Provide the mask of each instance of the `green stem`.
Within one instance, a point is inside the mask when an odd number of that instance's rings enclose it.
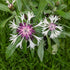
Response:
[[[49,37],[47,35],[46,37],[47,37],[48,46],[48,50],[51,54],[52,50],[51,41]]]

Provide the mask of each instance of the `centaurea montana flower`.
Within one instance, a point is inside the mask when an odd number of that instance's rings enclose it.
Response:
[[[51,15],[49,17],[50,21],[49,23],[47,19],[46,18],[46,16],[44,20],[41,20],[39,24],[34,27],[38,27],[38,26],[42,27],[42,34],[46,36],[47,36],[48,33],[51,32],[50,37],[51,39],[52,37],[52,39],[57,37],[61,34],[62,28],[63,27],[57,24],[56,23],[56,22],[59,18],[57,16]]]
[[[15,20],[12,21],[14,22],[10,21],[12,24],[10,24],[10,28],[12,28],[12,30],[16,30],[16,34],[14,35],[15,34],[11,34],[10,40],[13,41],[10,43],[14,44],[19,36],[21,36],[21,41],[15,46],[17,47],[21,46],[19,47],[22,48],[22,43],[25,38],[28,42],[29,41],[30,44],[29,45],[30,48],[35,49],[33,48],[37,45],[39,45],[39,43],[42,38],[43,37],[39,37],[34,34],[36,33],[33,27],[30,22],[31,20],[34,16],[33,12],[29,12],[29,10],[27,14],[26,14],[28,18],[26,20],[24,12],[23,14],[20,14],[19,18],[21,19],[21,23],[18,24],[20,25],[16,24]],[[33,37],[37,39],[37,44],[33,43],[32,39],[33,41]],[[24,22],[25,19],[26,22]]]

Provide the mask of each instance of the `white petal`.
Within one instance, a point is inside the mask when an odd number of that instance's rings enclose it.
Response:
[[[61,31],[55,30],[53,31],[51,31],[50,39],[51,37],[52,39],[58,37],[60,35]]]
[[[41,26],[41,28],[43,23],[41,19],[40,23],[33,27],[36,27]]]
[[[58,19],[59,19],[58,16],[55,16],[54,18],[54,22],[55,24]]]
[[[33,48],[37,45],[33,43],[31,39],[29,39],[30,44],[29,47],[33,49],[35,49]]]
[[[54,34],[56,33],[53,31],[51,31],[50,39],[51,37],[52,39],[58,36]]]
[[[9,6],[10,2],[7,0],[6,1],[6,2]]]
[[[54,16],[52,15],[50,15],[49,18],[52,24],[53,22],[54,24]]]
[[[34,35],[33,36],[37,39],[38,43],[37,41],[38,45],[39,45],[39,44],[42,39],[42,37],[38,37]]]
[[[57,26],[55,27],[62,31],[62,27],[61,26]]]
[[[42,32],[42,34],[44,34],[46,36],[48,34],[49,30],[50,29],[47,30]]]
[[[59,19],[58,16],[50,15],[49,18],[51,21],[51,23],[57,23],[55,22]]]
[[[43,23],[45,24],[49,24],[49,23],[46,18],[45,16]]]
[[[60,35],[61,31],[55,30],[55,35],[58,35],[56,36]]]
[[[22,24],[24,19],[25,19],[24,16],[24,12],[22,15],[20,12],[20,16],[19,16],[22,21]]]
[[[31,19],[32,18],[36,16],[32,13],[34,12],[29,12],[29,10],[27,14],[29,23]]]
[[[14,4],[16,0],[13,0],[12,3],[13,4]]]
[[[15,29],[19,28],[18,27],[15,23],[15,20],[13,20],[13,22],[11,21],[9,22],[13,24],[9,24],[10,26],[10,28]]]
[[[18,49],[19,45],[22,50],[22,45],[23,39],[16,45],[16,49],[17,47]]]
[[[11,34],[10,41],[13,41],[10,43],[14,44],[16,41],[18,37],[19,36],[15,35]]]
[[[45,26],[42,28],[42,32],[48,29],[48,25],[47,27]]]

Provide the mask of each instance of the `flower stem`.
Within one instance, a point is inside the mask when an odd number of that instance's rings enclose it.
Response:
[[[51,42],[50,38],[47,36],[46,35],[47,39],[48,45],[48,50],[51,54],[52,53],[52,49]]]

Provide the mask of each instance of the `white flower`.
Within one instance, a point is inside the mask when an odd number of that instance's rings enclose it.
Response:
[[[30,22],[31,18],[35,17],[36,16],[32,13],[34,12],[29,12],[29,10],[27,14],[28,18],[28,22]]]
[[[14,19],[12,23],[12,21],[9,22],[11,22],[10,27],[11,28],[14,30],[16,30],[16,34],[18,35],[13,35],[13,33],[11,38],[10,36],[10,42],[11,40],[13,44],[16,42],[18,37],[20,36],[22,40],[18,43],[17,43],[16,47],[20,46],[21,50],[22,48],[22,43],[23,39],[25,39],[29,41],[30,43],[29,47],[35,49],[33,48],[37,45],[39,45],[39,44],[42,39],[42,37],[37,37],[35,34],[34,36],[35,32],[34,27],[33,27],[31,23],[30,25],[30,21],[28,24],[29,19],[30,20],[33,16],[34,18],[33,13],[28,12],[28,14],[26,14],[25,12],[26,16],[30,16],[29,17],[26,21],[24,14],[24,13],[20,14],[21,15],[17,17],[21,17],[17,19],[20,19],[20,23],[16,24],[16,21]],[[31,39],[32,39],[32,37],[36,38],[37,40],[37,44],[34,44]],[[25,22],[24,23],[24,21],[25,21]]]
[[[42,37],[37,37],[36,35],[32,35],[37,39],[38,43],[39,46],[39,44],[42,39]]]
[[[48,22],[46,18],[41,22],[40,20],[40,22],[37,26],[36,24],[36,27],[39,26],[43,27],[42,28],[42,34],[46,36],[50,30],[50,33],[51,31],[50,38],[53,38],[51,39],[58,37],[60,34],[62,30],[62,26],[57,25],[55,24],[56,22],[59,18],[56,16],[51,15],[50,17],[49,15],[49,18],[51,22]]]
[[[31,39],[29,39],[30,44],[29,47],[33,49],[35,49],[33,48],[37,45],[33,43]]]
[[[13,24],[9,24],[10,26],[10,28],[15,29],[19,28],[17,27],[19,26],[15,24],[15,20],[13,20],[13,22],[11,21],[9,22]]]
[[[15,35],[11,34],[10,41],[12,41],[11,44],[14,44],[16,41],[18,37],[19,36]]]
[[[22,39],[16,46],[17,49],[20,45],[21,50],[22,48],[23,37]]]

